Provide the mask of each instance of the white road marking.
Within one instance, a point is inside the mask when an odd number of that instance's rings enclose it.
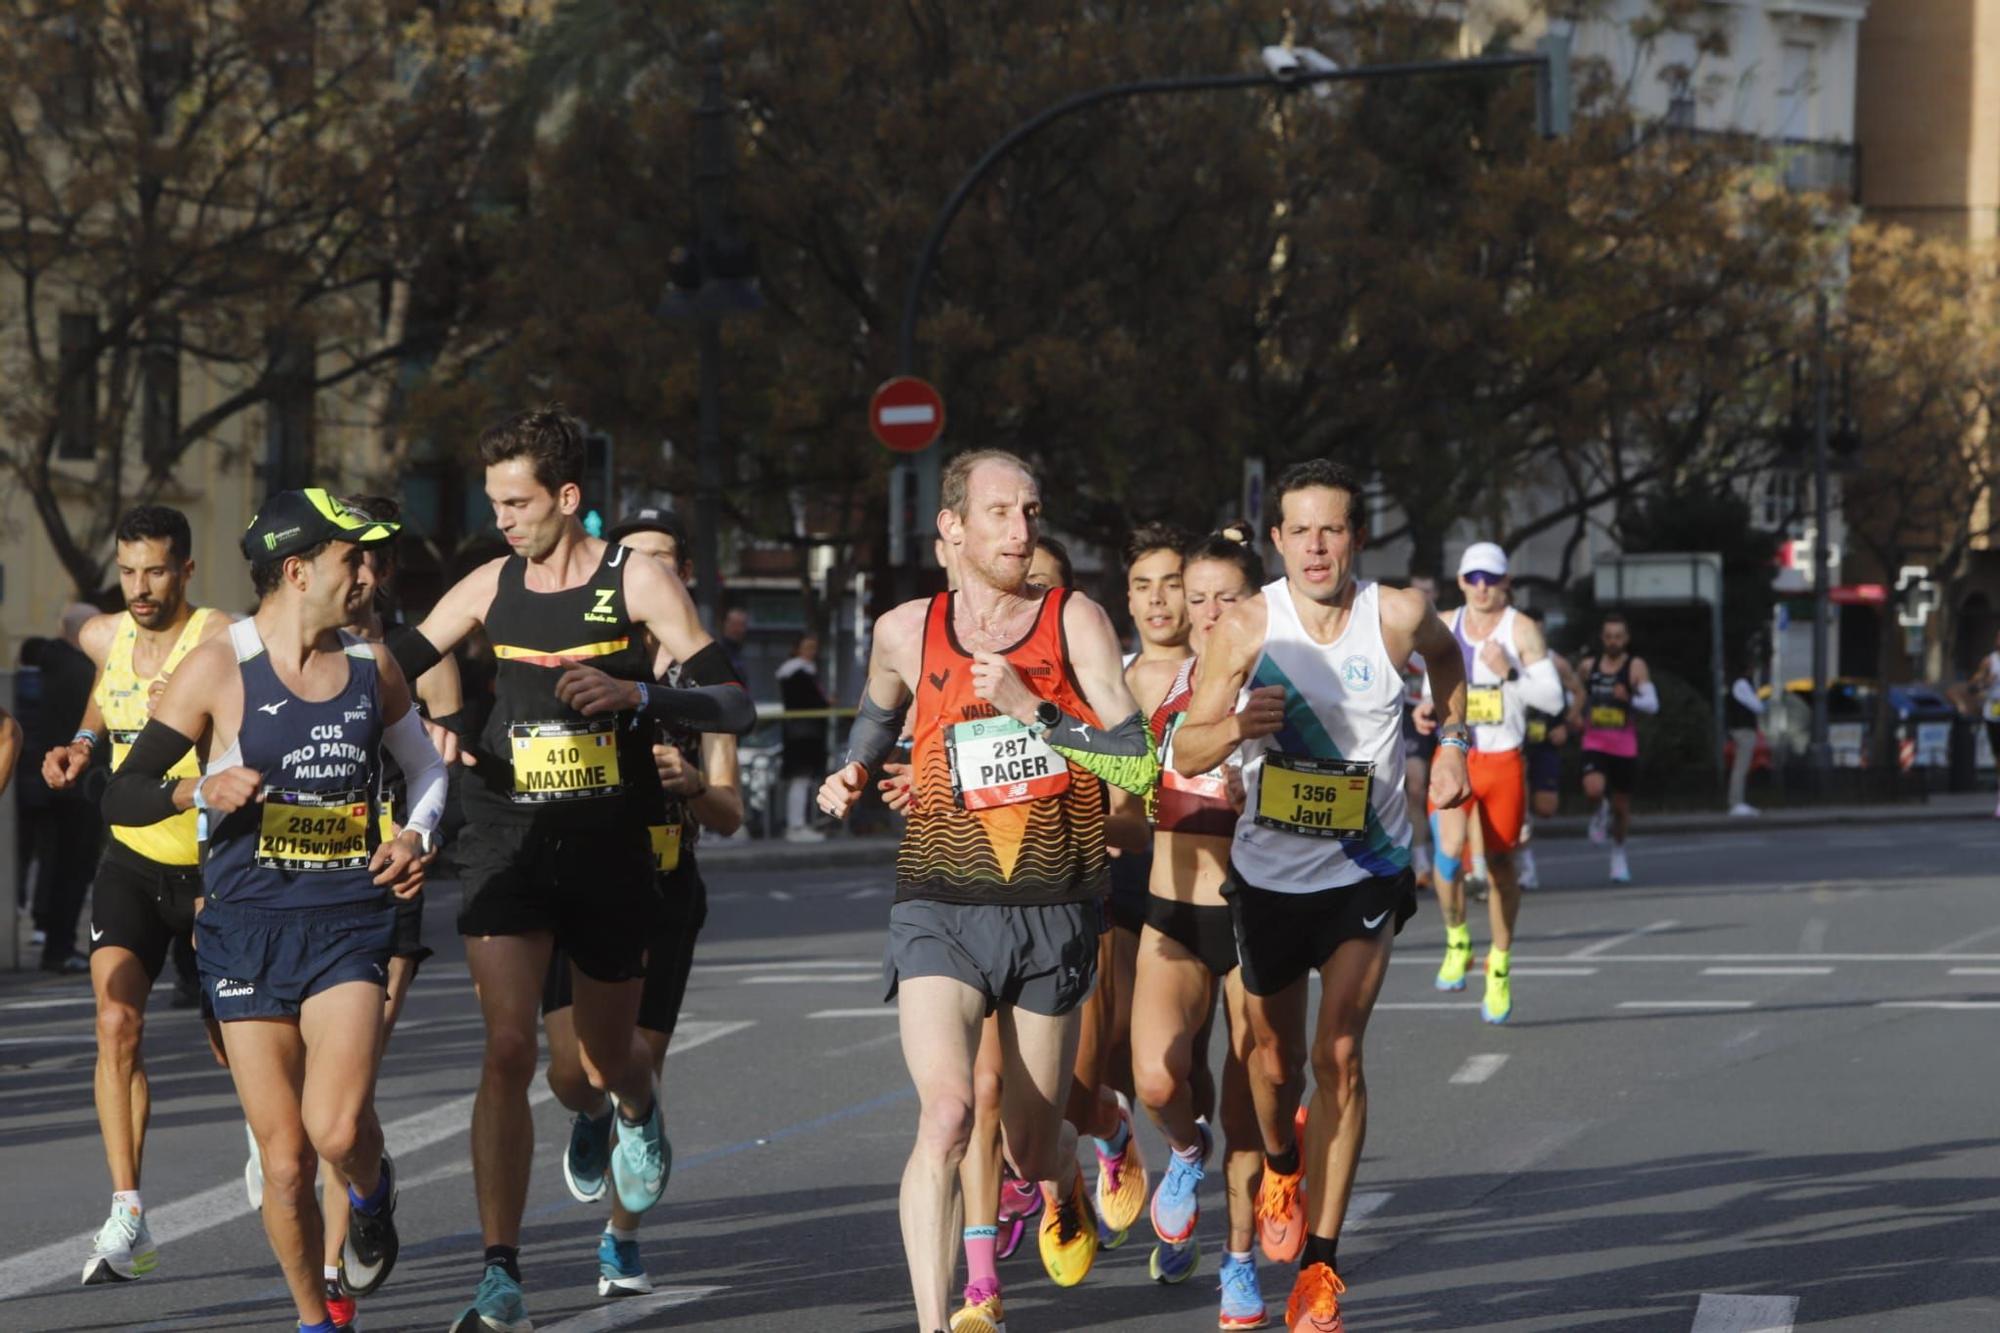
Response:
[[[1831,974],[1835,969],[1830,966],[1710,966],[1702,970],[1703,976],[1814,976]]]
[[[41,1045],[80,1044],[95,1045],[96,1037],[94,1032],[73,1034],[10,1038],[0,1038],[0,1047]]]
[[[1391,1010],[1414,1011],[1477,1009],[1481,1007],[1478,1001],[1431,1001],[1429,1002],[1378,1002],[1375,1006],[1376,1011]]]
[[[1748,1000],[1663,1000],[1655,1001],[1636,1000],[1619,1002],[1617,1008],[1626,1010],[1721,1009],[1745,1009],[1754,1007],[1755,1002]]]
[[[556,1324],[542,1326],[542,1333],[603,1333],[637,1323],[656,1312],[692,1304],[727,1288],[718,1286],[658,1290],[647,1296],[627,1297]]]
[[[1351,1193],[1343,1224],[1343,1231],[1356,1228],[1382,1209],[1393,1197],[1392,1192],[1380,1191]]]
[[[2000,934],[2000,924],[1973,933],[1941,946],[1935,952],[1941,955],[1950,954],[1958,950]]]
[[[1878,1002],[1876,1007],[1890,1008],[1953,1010],[1989,1010],[2000,1009],[2000,1001],[1888,1001]]]
[[[761,975],[742,978],[739,983],[743,985],[809,984],[869,982],[878,979],[874,973],[807,974],[795,973],[779,975]]]
[[[2000,976],[2000,967],[1955,967],[1948,969],[1948,975],[1957,976]]]
[[[1674,965],[1778,964],[1797,963],[1916,964],[1934,965],[1939,962],[2000,964],[2000,953],[1962,954],[1947,955],[1933,952],[1925,953],[1825,953],[1802,955],[1795,953],[1681,953],[1594,955],[1588,960],[1593,964]],[[1517,952],[1512,956],[1517,969],[1520,964],[1565,964],[1577,961],[1577,954],[1530,955]],[[1410,954],[1391,957],[1391,965],[1436,968],[1435,957]]]
[[[824,1051],[820,1054],[826,1059],[842,1058],[856,1054],[862,1051],[890,1044],[900,1040],[900,1032],[892,1032],[875,1036],[862,1041]]]
[[[1575,967],[1515,966],[1510,969],[1510,976],[1531,977],[1580,977],[1597,975],[1599,969],[1595,967]]]
[[[889,896],[890,891],[885,888],[865,888],[854,890],[845,896],[850,900],[864,900]]]
[[[1799,951],[1804,954],[1817,954],[1823,952],[1830,923],[1824,918],[1815,917],[1808,920],[1801,931]]]
[[[1675,928],[1681,923],[1675,920],[1664,920],[1579,948],[1567,956],[1572,959],[1593,958],[1639,938]]]
[[[867,1008],[838,1008],[813,1011],[806,1016],[810,1019],[830,1019],[896,1016],[898,1012],[896,1005],[886,1004]]]
[[[774,889],[768,891],[768,896],[774,900],[784,902],[789,902],[794,900],[794,895],[787,891]]]
[[[238,1168],[231,1179],[183,1199],[148,1209],[147,1220],[157,1243],[171,1243],[251,1214]],[[79,1256],[86,1254],[96,1232],[92,1230],[0,1261],[0,1300],[9,1299],[43,1287],[75,1281]],[[392,1151],[400,1155],[411,1154],[467,1131],[475,1094],[468,1094],[383,1125],[384,1137]],[[750,1020],[694,1024],[681,1022],[669,1052],[670,1058],[754,1025]],[[536,1079],[528,1098],[532,1107],[553,1098],[545,1080]]]
[[[1800,1298],[1790,1296],[1763,1296],[1702,1294],[1690,1333],[1791,1333]]]
[[[30,1010],[74,1006],[95,1006],[95,996],[69,997],[12,1002],[0,1005],[0,1009],[11,1011],[18,1010]]]
[[[1449,1082],[1453,1084],[1477,1084],[1485,1082],[1496,1073],[1510,1059],[1506,1053],[1494,1054],[1476,1054],[1468,1057],[1458,1070],[1450,1076]]]
[[[880,959],[806,959],[743,963],[703,963],[694,965],[692,971],[697,973],[720,972],[769,972],[792,969],[818,971],[849,968],[861,968],[880,969]]]

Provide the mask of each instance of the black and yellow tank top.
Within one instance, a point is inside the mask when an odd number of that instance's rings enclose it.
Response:
[[[199,641],[211,615],[220,614],[207,608],[195,609],[154,674],[141,678],[133,668],[138,626],[129,612],[120,614],[109,653],[93,696],[109,731],[113,772],[122,765],[137,735],[149,719],[148,696],[154,683],[174,670]],[[143,827],[112,826],[110,834],[127,848],[159,864],[180,867],[197,866],[200,856],[197,841],[197,812],[191,809],[164,821]],[[197,756],[192,749],[168,771],[167,778],[194,778],[199,772]]]

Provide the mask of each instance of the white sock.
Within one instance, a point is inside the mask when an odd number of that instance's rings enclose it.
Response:
[[[1189,1165],[1199,1165],[1203,1156],[1202,1146],[1197,1142],[1194,1146],[1184,1149],[1177,1148],[1173,1150],[1175,1155]]]
[[[1241,1264],[1251,1263],[1252,1257],[1251,1252],[1247,1250],[1243,1252],[1227,1251],[1227,1256],[1230,1261]]]
[[[143,1213],[143,1206],[140,1190],[113,1192],[114,1206],[126,1208],[135,1214]]]
[[[338,1265],[323,1265],[323,1276],[326,1281],[331,1282],[338,1280],[340,1271]]]
[[[620,1228],[607,1222],[606,1232],[619,1242],[624,1243],[637,1242],[638,1228]]]

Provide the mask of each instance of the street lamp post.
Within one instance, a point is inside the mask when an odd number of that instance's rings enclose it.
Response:
[[[1813,432],[1814,502],[1813,579],[1814,617],[1812,640],[1813,692],[1809,760],[1817,782],[1824,786],[1830,769],[1829,706],[1829,658],[1828,623],[1831,613],[1828,524],[1830,519],[1829,486],[1829,443],[1830,389],[1827,362],[1829,318],[1829,301],[1823,288],[1815,297],[1816,342],[1814,381],[1814,425]]]

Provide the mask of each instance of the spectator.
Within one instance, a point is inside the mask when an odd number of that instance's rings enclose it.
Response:
[[[747,639],[750,628],[750,617],[747,608],[735,607],[726,612],[718,639],[735,673],[737,681],[747,689],[751,688],[746,659]]]
[[[810,823],[811,798],[827,768],[828,719],[823,717],[787,719],[783,724],[783,746],[781,775],[787,785],[786,839],[792,841],[821,841],[825,835]],[[797,638],[792,655],[777,671],[782,705],[786,712],[823,711],[830,705],[817,677],[818,636],[808,631]]]
[[[42,941],[42,969],[56,973],[83,974],[89,971],[88,958],[75,949],[78,919],[96,867],[104,832],[97,801],[102,781],[82,783],[63,792],[52,792],[41,782],[38,764],[30,764],[21,786],[22,835],[38,865],[33,894],[34,925]],[[92,607],[76,602],[62,612],[60,639],[32,639],[23,648],[23,666],[37,668],[39,688],[32,713],[24,716],[27,753],[38,756],[68,741],[84,713],[96,674],[94,664],[78,645],[78,631],[97,613]]]
[[[1753,669],[1742,667],[1735,675],[1725,704],[1729,737],[1734,748],[1728,783],[1729,814],[1734,817],[1756,817],[1760,811],[1746,802],[1747,782],[1753,760],[1760,722],[1766,712],[1766,703],[1759,697]]]

